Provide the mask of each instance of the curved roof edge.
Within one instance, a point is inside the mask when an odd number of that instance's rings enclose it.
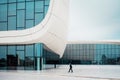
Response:
[[[50,0],[50,5],[47,13],[45,17],[41,23],[32,28],[29,28],[29,29],[14,31],[16,30],[10,31],[0,31],[0,43],[1,45],[8,44],[26,44],[39,43],[37,42],[43,43],[49,48],[53,51],[60,55],[61,57],[63,53],[67,42],[67,35],[68,19],[69,2],[69,0]]]
[[[120,44],[120,40],[92,40],[90,41],[91,40],[86,41],[88,40],[84,41],[79,40],[77,41],[68,41],[67,44]]]

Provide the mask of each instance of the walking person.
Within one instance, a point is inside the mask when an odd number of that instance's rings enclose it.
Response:
[[[73,72],[72,65],[70,62],[69,67],[69,71],[67,72]]]

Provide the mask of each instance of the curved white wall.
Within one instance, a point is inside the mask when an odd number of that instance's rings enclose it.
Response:
[[[68,16],[69,4],[69,0],[50,0],[50,5],[47,13],[46,16],[42,22],[36,26],[32,28],[28,29],[15,31],[16,30],[10,31],[0,31],[0,43],[1,45],[6,44],[24,44],[39,43],[37,42],[43,43],[50,49],[55,52],[62,56],[63,53],[66,45],[67,39],[67,32],[68,22],[68,18],[69,14]]]

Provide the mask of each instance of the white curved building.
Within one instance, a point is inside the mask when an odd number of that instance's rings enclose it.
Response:
[[[41,68],[38,65],[43,62],[40,60],[41,56],[40,56],[36,58],[36,56],[39,52],[39,55],[43,53],[43,51],[41,48],[43,44],[48,48],[48,50],[52,51],[57,54],[61,56],[62,56],[66,45],[67,36],[68,20],[69,1],[70,0],[18,0],[20,1],[12,0],[2,0],[0,3],[0,45],[0,50],[4,50],[0,52],[1,53],[6,55],[1,55],[0,60],[4,60],[5,64],[8,66],[16,66],[14,65],[20,66],[25,65],[33,58],[34,62],[29,64],[29,65],[33,64],[37,66],[38,67],[37,69]],[[9,63],[9,61],[7,61],[11,59],[17,60],[16,59],[20,61],[14,62]],[[0,66],[3,66],[3,64],[0,64]],[[30,27],[32,25],[35,27]],[[37,24],[38,22],[39,20],[39,24]],[[21,55],[23,56],[25,57],[21,57]],[[42,17],[39,16],[42,15]],[[48,7],[48,12],[47,10]],[[37,63],[36,61],[37,59]]]
[[[42,22],[37,25],[34,27],[28,29],[20,30],[4,31],[0,31],[0,44],[5,44],[3,45],[8,44],[6,45],[13,44],[24,44],[39,43],[43,43],[50,49],[60,55],[62,55],[66,45],[67,28],[68,26],[68,14],[69,4],[69,0],[50,0],[50,5],[47,13],[45,17]]]

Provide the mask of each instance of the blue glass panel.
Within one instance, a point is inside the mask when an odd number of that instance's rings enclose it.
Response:
[[[9,7],[8,11],[8,15],[16,15],[16,3],[13,3],[8,5]]]
[[[0,3],[7,3],[7,0],[0,0]]]
[[[99,49],[100,48],[99,44],[96,44],[96,49]]]
[[[45,5],[49,5],[50,1],[51,0],[45,0]]]
[[[18,10],[17,13],[17,27],[24,27],[25,19],[25,11],[23,10]]]
[[[6,60],[7,51],[7,47],[5,46],[0,46],[0,67],[3,67],[1,68],[0,69],[4,70],[2,69],[6,69],[5,66],[6,66],[6,62],[7,58]]]
[[[33,45],[26,45],[26,56],[33,56],[33,51],[34,53],[33,49]]]
[[[18,65],[20,69],[25,69],[22,67],[24,66],[24,62],[25,58],[24,55],[24,51],[17,51],[18,59]],[[21,67],[22,68],[20,68],[20,67]]]
[[[20,60],[24,60],[24,51],[17,51],[18,59]]]
[[[35,62],[33,57],[25,57],[25,69],[28,70],[33,70],[35,66],[35,63],[33,62]]]
[[[0,59],[4,58],[5,59],[6,59],[7,49],[7,47],[5,46],[0,46]]]
[[[5,5],[0,5],[0,21],[7,21],[7,4],[3,4]]]
[[[35,4],[35,12],[43,12],[44,6],[44,1],[36,1]]]
[[[6,22],[3,22],[8,20],[6,19],[10,20],[11,19],[6,17],[9,17],[14,16],[14,17],[16,16],[17,21],[15,23],[17,24],[16,28],[12,26],[11,28],[11,26],[13,22],[14,21],[8,21],[8,30],[16,30],[16,29],[18,30],[25,29],[25,27],[28,28],[32,27],[36,24],[36,25],[42,21],[48,9],[47,10],[50,0],[5,0],[1,0],[0,3],[1,3],[0,6],[0,15],[1,13],[0,17],[0,21],[2,21],[2,23],[0,23],[0,25],[5,25],[3,24]],[[3,26],[1,28],[0,26],[0,30],[7,30],[6,24],[4,28]],[[1,4],[3,3],[7,3],[8,1],[8,4]],[[26,8],[25,5],[25,1],[26,1]],[[27,20],[30,19],[29,21],[24,21]],[[21,10],[21,9],[25,9],[26,10]],[[15,2],[17,1],[18,3]],[[16,8],[17,5],[17,10]],[[8,10],[8,14],[7,13]],[[35,20],[35,24],[34,23]],[[8,9],[7,8],[8,6]]]
[[[34,2],[27,2],[26,5],[26,19],[34,19]]]
[[[41,14],[35,14],[35,25],[39,24],[42,20],[43,20],[44,16],[41,12]]]
[[[10,2],[16,2],[16,0],[7,0]]]
[[[8,17],[8,30],[15,30],[16,28],[16,16],[14,17]]]
[[[19,46],[21,45],[17,46],[17,50],[24,50],[24,46],[23,45]]]
[[[8,30],[7,29],[7,22],[3,23],[0,23],[0,31]]]
[[[16,55],[16,51],[15,46],[8,46],[8,54],[11,55]]]
[[[42,56],[43,50],[43,45],[39,43],[35,44],[35,55],[38,57]]]
[[[25,2],[21,2],[23,3],[18,3],[17,5],[17,9],[25,9]]]
[[[119,49],[117,47],[116,52],[116,54],[119,54]]]
[[[32,20],[26,20],[26,28],[30,28],[34,26],[34,21]]]

